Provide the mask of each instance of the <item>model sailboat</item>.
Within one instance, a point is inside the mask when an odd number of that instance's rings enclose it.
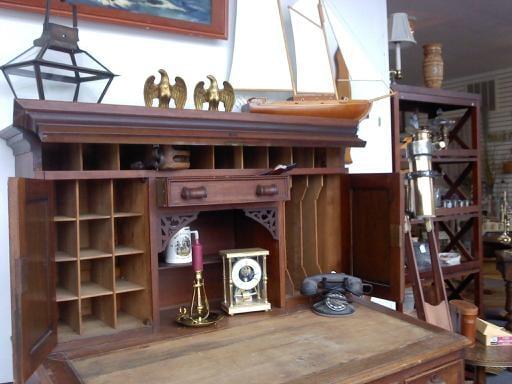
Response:
[[[271,102],[261,98],[250,99],[247,104],[247,109],[254,113],[340,118],[359,121],[367,117],[372,105],[372,100],[355,100],[350,98],[349,67],[343,57],[336,40],[325,0],[304,0],[263,0],[256,2],[240,0],[237,4],[237,21],[234,53],[230,81],[238,89],[274,91],[289,90],[293,92],[292,100]],[[247,25],[254,25],[250,22],[256,19],[263,20],[264,26],[261,31],[247,30]],[[248,41],[253,41],[257,38],[257,44],[247,44]],[[254,49],[258,43],[263,50]],[[251,77],[246,76],[250,69]]]

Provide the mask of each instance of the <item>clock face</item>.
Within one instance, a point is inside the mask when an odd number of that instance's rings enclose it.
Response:
[[[231,277],[234,285],[238,288],[244,290],[249,290],[255,288],[261,280],[262,274],[261,266],[259,264],[256,260],[249,258],[245,258],[237,261],[233,266],[232,273]]]

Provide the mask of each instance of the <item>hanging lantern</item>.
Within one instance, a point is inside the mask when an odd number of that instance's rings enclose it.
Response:
[[[70,4],[72,10],[73,28],[49,22],[51,4],[51,0],[47,0],[43,32],[40,38],[36,39],[33,46],[4,65],[0,67],[15,97],[20,98],[82,102],[101,102],[115,75],[91,55],[78,47],[77,9],[75,4]]]

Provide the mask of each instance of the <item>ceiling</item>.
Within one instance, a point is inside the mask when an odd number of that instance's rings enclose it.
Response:
[[[399,12],[404,12],[416,18],[414,30],[417,45],[402,50],[402,67],[404,78],[401,83],[420,85],[423,83],[422,76],[423,44],[434,42],[439,42],[443,44],[444,76],[445,80],[481,73],[512,66],[512,0],[388,0],[388,14]],[[394,69],[394,54],[390,54],[391,66]]]

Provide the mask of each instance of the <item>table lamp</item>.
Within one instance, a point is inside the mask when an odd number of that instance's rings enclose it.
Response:
[[[393,13],[388,20],[390,48],[395,49],[395,70],[391,70],[392,80],[402,79],[401,58],[401,49],[416,43],[409,21],[409,16],[405,13]]]
[[[49,18],[51,7],[51,0],[46,0],[46,9],[42,36],[34,41],[34,45],[4,65],[0,67],[15,97],[32,99],[70,101],[84,101],[101,102],[115,75],[90,54],[78,47],[77,9],[75,4],[70,4],[72,10],[73,26],[69,27],[49,22]],[[95,86],[86,86],[94,82]]]

